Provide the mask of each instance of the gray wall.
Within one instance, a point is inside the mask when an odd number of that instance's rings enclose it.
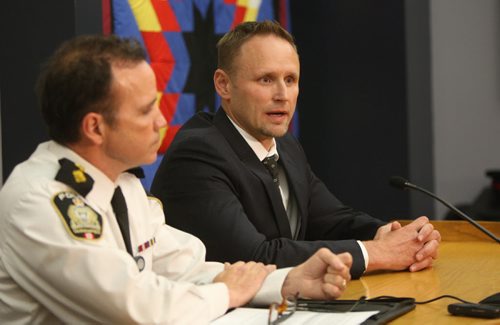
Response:
[[[0,92],[0,189],[2,188],[3,184],[3,167],[2,160],[3,162],[2,151],[2,131],[1,127],[2,123],[1,116],[1,89]]]
[[[493,168],[500,169],[500,0],[430,0],[431,24],[432,98],[433,113],[435,192],[455,204],[471,203],[483,188],[491,182],[484,174],[484,170]],[[436,203],[437,217],[443,217],[446,209]]]

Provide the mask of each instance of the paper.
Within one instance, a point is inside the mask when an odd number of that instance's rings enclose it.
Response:
[[[345,325],[356,324],[360,324],[373,315],[378,313],[378,311],[354,312],[338,313],[326,312],[296,311],[292,316],[279,324],[290,325],[306,324],[309,325],[323,325],[340,324]],[[249,308],[237,308],[231,312],[211,322],[211,324],[218,325],[232,325],[236,324],[241,325],[266,325],[268,322],[269,312],[267,309]]]

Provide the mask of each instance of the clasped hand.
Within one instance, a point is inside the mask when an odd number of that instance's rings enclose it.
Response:
[[[441,235],[432,225],[427,217],[423,216],[418,218],[403,228],[397,220],[379,228],[375,236],[373,241],[364,242],[366,248],[368,252],[369,262],[367,271],[382,270],[403,270],[407,269],[413,272],[421,270],[432,266],[434,260],[438,255],[438,250],[441,239]]]

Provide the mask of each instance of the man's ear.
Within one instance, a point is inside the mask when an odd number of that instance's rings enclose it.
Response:
[[[84,116],[82,120],[81,127],[82,137],[95,144],[100,144],[103,142],[103,138],[105,131],[106,124],[105,123],[104,118],[101,114],[94,112],[89,112]]]
[[[222,99],[229,99],[231,96],[231,89],[230,80],[228,74],[224,71],[220,69],[217,69],[214,74],[214,84],[216,92],[217,92]]]

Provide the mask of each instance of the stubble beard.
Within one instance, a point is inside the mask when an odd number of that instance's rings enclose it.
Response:
[[[287,133],[289,125],[289,122],[287,122],[282,128],[280,127],[279,129],[273,128],[268,128],[266,127],[259,130],[262,135],[266,137],[273,138],[278,138],[282,137]]]

